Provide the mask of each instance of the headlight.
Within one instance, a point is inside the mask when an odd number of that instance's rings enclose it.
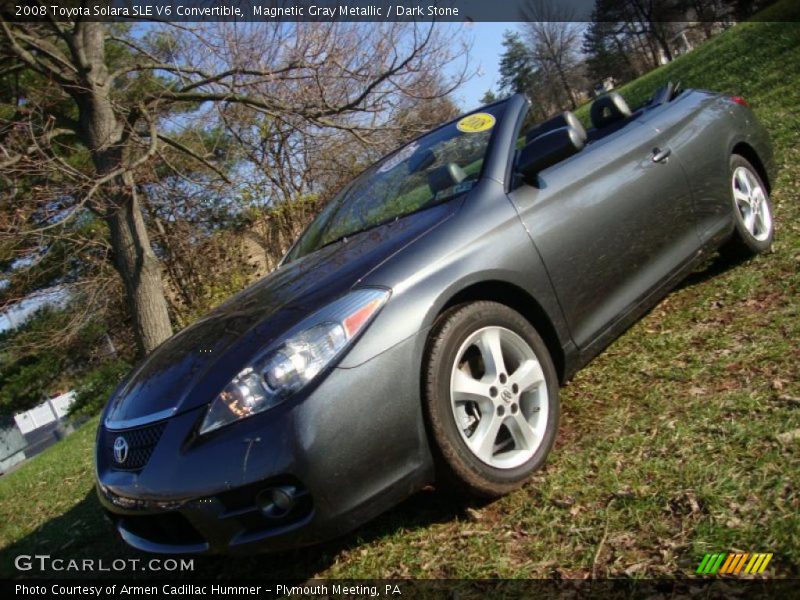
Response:
[[[374,317],[391,294],[388,290],[372,288],[353,291],[313,314],[290,331],[285,338],[260,358],[240,371],[212,402],[209,407],[200,429],[201,434],[207,433],[237,420],[262,412],[279,404],[310,382],[333,361]]]

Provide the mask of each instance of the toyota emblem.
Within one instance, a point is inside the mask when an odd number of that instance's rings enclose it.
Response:
[[[123,436],[120,436],[115,439],[113,446],[113,450],[115,461],[119,464],[124,464],[128,457],[129,449],[129,445],[127,441]]]

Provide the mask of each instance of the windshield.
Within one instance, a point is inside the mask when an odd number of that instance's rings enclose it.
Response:
[[[415,140],[397,150],[369,168],[333,198],[307,228],[285,259],[289,262],[346,237],[463,194],[471,189],[479,179],[493,130],[505,106],[504,102],[463,117]]]

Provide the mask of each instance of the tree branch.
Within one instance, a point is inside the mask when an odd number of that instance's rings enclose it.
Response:
[[[6,38],[13,53],[29,67],[34,70],[46,76],[56,78],[62,85],[73,83],[72,77],[67,73],[51,64],[46,63],[40,60],[21,45],[5,20],[0,16],[0,26]]]
[[[14,165],[24,158],[42,149],[40,145],[35,139],[33,143],[26,147],[24,151],[12,155],[7,152],[6,153],[9,158],[0,163],[0,169],[4,169]],[[48,144],[57,137],[63,135],[76,135],[75,130],[64,128],[53,128],[44,135],[40,139]]]
[[[227,183],[231,183],[230,179],[217,167],[207,160],[180,142],[162,134],[158,134],[158,139],[191,157],[213,171],[222,179]]]

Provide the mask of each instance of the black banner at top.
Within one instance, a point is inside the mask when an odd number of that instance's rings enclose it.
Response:
[[[77,19],[116,22],[122,21],[211,22],[486,22],[559,21],[590,21],[594,4],[594,0],[307,0],[14,0],[2,0],[3,19],[15,21],[73,21]],[[653,0],[645,4],[648,8],[647,20],[664,22],[733,21],[735,3],[722,0],[695,0],[690,3],[673,0]],[[767,0],[755,3],[761,6],[771,3]],[[615,0],[623,4],[631,0]]]

